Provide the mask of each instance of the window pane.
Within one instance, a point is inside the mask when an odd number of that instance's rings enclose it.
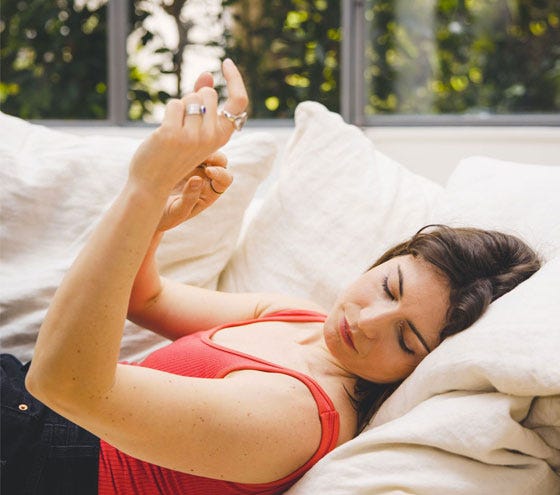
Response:
[[[336,112],[339,106],[339,58],[341,35],[340,2],[323,0],[308,1],[260,0],[176,0],[164,6],[162,2],[135,0],[132,9],[132,29],[128,41],[129,70],[131,75],[129,96],[130,104],[129,119],[150,121],[161,118],[162,103],[171,96],[175,97],[191,89],[198,74],[205,69],[214,73],[219,92],[224,93],[223,81],[220,77],[220,60],[227,56],[235,60],[243,74],[251,100],[250,115],[254,118],[289,118],[300,101],[311,99],[323,102]]]
[[[0,101],[2,111],[28,119],[44,118],[61,119],[105,119],[107,115],[106,7],[99,1],[82,1],[52,0],[34,1],[14,0],[2,3],[0,26],[1,64]]]
[[[368,0],[366,6],[367,41],[365,70],[366,94],[365,114],[488,114],[557,113],[560,109],[560,17],[557,0],[419,0],[412,2],[397,0]]]

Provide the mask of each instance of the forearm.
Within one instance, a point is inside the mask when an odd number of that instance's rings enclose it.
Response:
[[[156,252],[163,237],[163,232],[156,232],[152,239],[146,254],[138,271],[135,277],[129,301],[127,318],[133,321],[139,322],[142,318],[143,313],[156,301],[163,287],[156,260]]]
[[[69,271],[55,295],[39,333],[37,344],[27,382],[32,391],[49,395],[56,391],[57,400],[64,400],[64,394],[82,394],[91,396],[101,394],[113,383],[120,345],[131,289],[136,275],[148,248],[167,198],[129,183],[103,218]]]

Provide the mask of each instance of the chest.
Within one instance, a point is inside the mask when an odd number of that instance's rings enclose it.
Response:
[[[264,322],[238,327],[231,327],[220,330],[212,335],[211,340],[216,344],[266,361],[287,368],[298,371],[313,378],[331,399],[340,417],[340,426],[339,445],[355,436],[356,413],[351,404],[346,390],[353,388],[350,384],[336,376],[328,367],[322,367],[321,360],[315,357],[321,354],[322,330],[323,324],[314,322],[308,324],[283,322]]]
[[[322,327],[322,323],[312,323],[308,325],[300,323],[296,325],[288,322],[262,322],[244,326],[229,327],[216,332],[211,336],[211,340],[218,345],[288,368],[308,374],[310,370],[308,359],[312,341],[319,337],[319,332]]]

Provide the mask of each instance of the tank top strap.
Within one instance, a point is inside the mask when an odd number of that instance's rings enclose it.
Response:
[[[283,320],[286,321],[323,321],[326,319],[326,315],[322,313],[316,311],[299,309],[288,309],[276,311],[262,315],[258,320],[266,319],[276,319],[280,320],[282,319],[289,318],[289,320]]]

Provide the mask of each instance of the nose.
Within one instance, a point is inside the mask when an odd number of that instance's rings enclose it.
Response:
[[[359,317],[357,324],[359,329],[363,332],[366,337],[371,340],[376,340],[382,337],[390,329],[395,318],[395,309],[381,304],[377,304],[374,306],[365,307],[360,310]]]

